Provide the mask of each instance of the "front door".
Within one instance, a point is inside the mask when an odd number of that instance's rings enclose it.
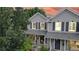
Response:
[[[55,39],[55,49],[60,50],[60,40],[59,39]]]

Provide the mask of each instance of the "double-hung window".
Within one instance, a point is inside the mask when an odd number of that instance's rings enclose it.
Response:
[[[60,22],[55,22],[55,31],[61,31],[61,29],[62,25],[61,27],[62,23]]]
[[[76,32],[76,22],[69,22],[69,32]]]
[[[32,22],[32,29],[36,29],[36,22]]]
[[[40,24],[40,28],[41,30],[45,30],[45,22],[41,22]]]

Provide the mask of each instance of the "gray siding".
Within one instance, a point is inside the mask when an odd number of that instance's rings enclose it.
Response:
[[[50,23],[47,23],[47,30],[48,32],[52,32],[53,27],[53,23],[52,22],[48,22]]]
[[[34,22],[45,22],[49,19],[48,18],[39,13],[36,13],[36,14],[32,16],[29,20],[29,21]]]

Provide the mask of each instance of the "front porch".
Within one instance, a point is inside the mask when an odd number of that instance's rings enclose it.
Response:
[[[44,36],[40,35],[35,35],[35,37],[33,41],[33,50],[35,51],[39,51],[39,50],[41,47],[43,45],[47,47],[49,51],[56,51],[54,50],[58,51],[56,50],[61,51],[65,51],[68,49],[67,45],[68,47],[67,43],[67,40],[56,39],[52,38],[45,38]]]

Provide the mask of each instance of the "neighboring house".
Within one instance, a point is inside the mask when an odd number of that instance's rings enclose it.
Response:
[[[62,11],[51,19],[49,19],[41,14],[39,13],[37,13],[34,15],[29,19],[30,23],[28,26],[28,30],[24,33],[29,34],[34,36],[34,44],[37,46],[39,46],[43,44],[46,46],[47,46],[47,47],[50,51],[53,50],[58,50],[62,51],[66,50],[64,51],[69,50],[79,50],[79,15],[69,9],[63,9]]]

